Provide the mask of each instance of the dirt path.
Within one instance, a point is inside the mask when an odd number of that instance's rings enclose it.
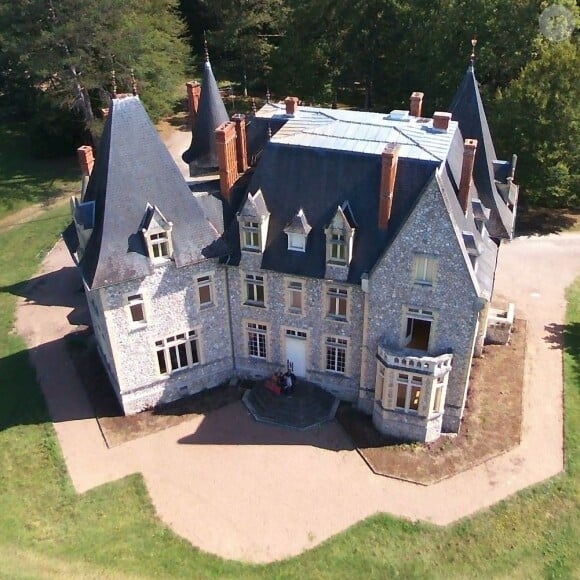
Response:
[[[335,422],[312,432],[298,433],[253,422],[241,404],[230,405],[205,418],[197,418],[164,431],[108,450],[64,348],[63,335],[74,330],[66,317],[82,302],[74,269],[62,243],[57,245],[47,258],[29,300],[19,302],[16,328],[26,339],[50,408],[69,472],[76,489],[81,492],[133,472],[142,472],[160,518],[195,545],[223,557],[265,562],[297,554],[378,511],[444,525],[482,509],[523,488],[557,474],[563,468],[561,351],[559,340],[565,305],[563,291],[580,270],[580,233],[518,240],[502,248],[497,280],[497,292],[518,302],[519,313],[529,319],[529,337],[522,443],[517,449],[453,478],[426,488],[372,475]]]

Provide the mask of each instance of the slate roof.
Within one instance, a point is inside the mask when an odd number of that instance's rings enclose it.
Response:
[[[85,281],[90,288],[96,288],[146,276],[153,271],[140,228],[146,215],[147,205],[156,206],[173,225],[172,234],[175,265],[180,267],[226,253],[226,246],[220,238],[221,224],[210,222],[198,198],[194,197],[167,149],[160,139],[143,106],[138,97],[130,96],[112,101],[99,149],[83,202],[95,201],[95,227],[79,264]],[[74,225],[63,234],[69,248],[75,249]],[[207,201],[203,203],[209,210],[212,202]]]
[[[511,238],[513,231],[514,214],[509,208],[496,187],[495,180],[494,162],[497,158],[490,132],[473,66],[469,66],[463,80],[450,107],[453,117],[459,124],[463,138],[478,139],[478,146],[476,154],[473,177],[481,200],[485,206],[491,210],[491,214],[488,226],[491,236],[499,238]],[[506,174],[510,171],[504,168]]]
[[[201,86],[201,92],[198,111],[192,131],[192,141],[190,147],[182,154],[182,159],[191,166],[204,169],[217,168],[218,164],[217,150],[215,140],[215,130],[219,125],[230,120],[224,105],[209,61],[206,61]]]

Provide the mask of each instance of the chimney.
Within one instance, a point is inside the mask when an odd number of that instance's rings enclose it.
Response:
[[[77,156],[81,171],[83,177],[87,177],[91,175],[93,169],[94,163],[94,155],[93,148],[88,145],[78,147],[77,152]]]
[[[236,136],[237,166],[237,170],[239,173],[243,173],[248,169],[247,152],[246,126],[245,119],[245,115],[241,114],[235,114],[232,118],[235,124]]]
[[[186,83],[189,108],[189,120],[192,127],[194,125],[198,110],[199,106],[199,102],[201,94],[201,86],[199,82],[190,81]]]
[[[379,209],[379,229],[384,229],[387,227],[391,214],[395,181],[397,169],[399,149],[399,145],[395,143],[388,143],[385,148],[382,154],[382,164]]]
[[[215,131],[215,135],[217,147],[219,173],[220,175],[220,190],[223,196],[229,200],[230,193],[233,185],[237,179],[238,175],[237,166],[236,141],[236,124],[232,121],[228,121],[218,126]]]
[[[416,117],[421,117],[422,113],[422,104],[424,93],[420,92],[412,92],[410,99],[410,115]]]
[[[433,129],[443,131],[447,131],[450,121],[452,117],[452,114],[447,112],[435,112],[433,116]]]
[[[474,139],[465,139],[464,146],[463,161],[458,196],[459,202],[464,213],[466,215],[470,198],[469,194],[472,178],[476,151],[477,149],[478,141]]]
[[[286,110],[286,114],[290,116],[293,116],[297,114],[298,108],[298,103],[299,99],[296,97],[286,97],[285,102]]]

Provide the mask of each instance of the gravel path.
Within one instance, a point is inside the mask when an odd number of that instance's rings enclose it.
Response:
[[[63,242],[56,245],[43,264],[41,271],[29,286],[28,297],[18,302],[16,329],[27,341],[73,484],[79,493],[134,472],[142,473],[160,519],[197,547],[222,557],[257,562],[267,562],[296,555],[378,511],[445,525],[485,508],[523,488],[553,476],[563,470],[561,326],[565,310],[564,290],[580,272],[580,234],[564,234],[535,238],[520,238],[502,247],[496,281],[496,295],[516,302],[518,316],[528,319],[528,342],[522,445],[504,455],[436,485],[425,487],[373,475],[336,422],[301,433],[254,422],[239,402],[218,410],[207,418],[199,417],[154,434],[108,450],[66,350],[63,337],[76,329],[66,318],[83,303],[78,278]],[[174,151],[182,151],[183,132],[169,146]]]

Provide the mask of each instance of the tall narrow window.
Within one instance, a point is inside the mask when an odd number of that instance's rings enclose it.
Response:
[[[243,223],[242,228],[242,232],[243,248],[251,250],[261,250],[260,235],[260,225],[258,222],[248,221]]]
[[[346,289],[334,287],[330,287],[328,290],[328,316],[340,319],[347,320],[348,291]]]
[[[170,374],[174,371],[193,366],[200,363],[198,337],[197,331],[193,330],[180,334],[157,341],[155,343],[159,372],[162,374]]]
[[[157,233],[153,233],[149,234],[150,243],[153,258],[169,257],[169,241],[167,232],[161,232]]]
[[[248,355],[252,357],[267,359],[267,354],[266,340],[267,336],[267,326],[265,325],[254,323],[248,323],[247,326],[248,350]]]
[[[197,283],[199,303],[201,308],[207,308],[213,304],[213,297],[212,280],[211,276],[205,276],[197,278]]]
[[[432,286],[435,280],[436,260],[434,257],[421,254],[414,257],[413,268],[414,283],[422,285]]]
[[[435,385],[435,391],[433,401],[433,412],[438,413],[443,412],[443,396],[444,380],[441,376],[437,381]]]
[[[288,283],[288,308],[289,312],[296,313],[302,313],[303,305],[303,286],[301,282],[293,281]]]
[[[256,306],[265,306],[264,277],[260,275],[248,274],[245,279],[246,289],[246,303]]]
[[[422,389],[422,378],[418,376],[404,373],[399,373],[397,376],[397,385],[396,408],[408,412],[418,412]]]
[[[332,233],[329,240],[330,246],[330,261],[342,264],[347,262],[347,248],[346,244],[345,235],[340,233]]]
[[[326,345],[326,370],[341,373],[346,373],[347,340],[333,337],[327,337],[325,347]]]
[[[139,294],[127,296],[127,299],[129,310],[131,322],[135,324],[145,324],[146,321],[143,296]]]
[[[405,347],[428,352],[431,335],[431,331],[433,319],[433,312],[426,310],[410,308],[407,311],[405,337]]]

